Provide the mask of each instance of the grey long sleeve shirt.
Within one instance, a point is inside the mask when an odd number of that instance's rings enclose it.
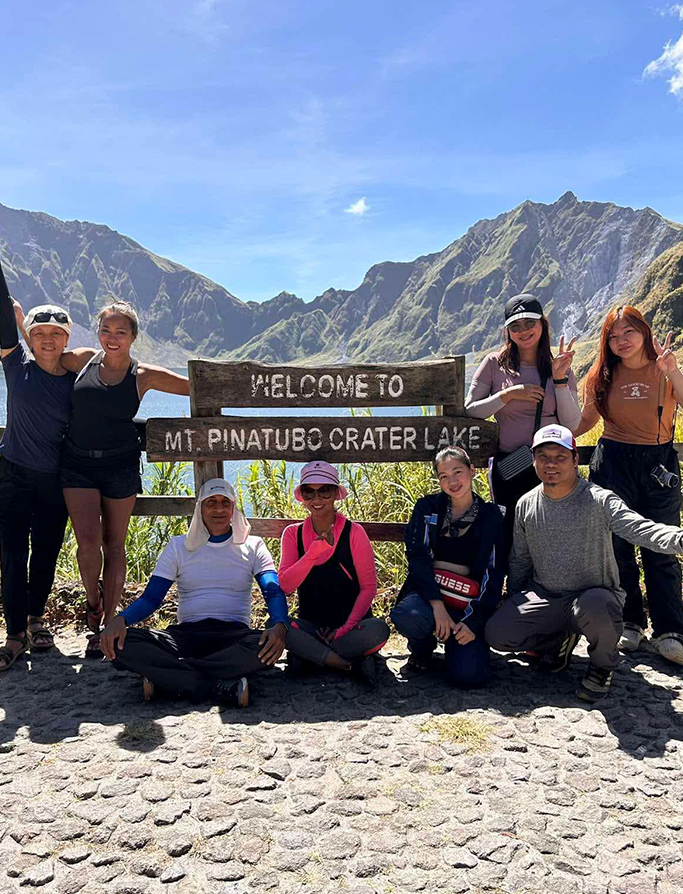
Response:
[[[623,600],[626,595],[620,586],[618,569],[612,545],[612,534],[616,534],[633,544],[642,546],[656,552],[672,554],[683,553],[683,530],[678,527],[652,522],[633,511],[613,492],[580,479],[573,491],[562,499],[554,500],[544,495],[541,484],[521,498],[516,507],[513,548],[509,560],[508,587],[510,593],[532,588],[536,583],[551,593],[563,595],[600,587],[612,590]]]

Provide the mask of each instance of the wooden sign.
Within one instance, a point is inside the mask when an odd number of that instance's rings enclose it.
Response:
[[[465,362],[463,356],[438,360],[399,364],[355,364],[319,367],[264,365],[251,362],[213,362],[194,360],[188,361],[190,384],[198,409],[222,407],[246,408],[359,407],[452,405],[463,411]]]
[[[431,460],[440,448],[457,445],[466,449],[475,463],[482,465],[496,450],[498,434],[497,424],[466,417],[447,416],[379,417],[242,417],[216,416],[201,418],[171,419],[150,419],[147,424],[147,452],[149,460],[160,461],[192,460],[196,462],[266,458],[300,462],[321,458],[331,462],[382,462]]]

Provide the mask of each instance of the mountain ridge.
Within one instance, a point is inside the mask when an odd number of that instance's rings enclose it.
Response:
[[[641,285],[655,259],[683,242],[683,225],[666,219],[650,208],[636,209],[605,203],[581,201],[569,190],[550,205],[526,200],[512,210],[478,221],[445,248],[409,261],[383,261],[371,266],[356,289],[328,289],[308,303],[286,290],[263,302],[243,301],[219,284],[147,249],[131,238],[104,225],[80,221],[62,221],[43,212],[20,211],[0,205],[0,254],[11,290],[26,309],[49,300],[67,306],[78,325],[91,330],[98,310],[114,297],[130,301],[138,310],[144,335],[137,348],[141,358],[183,362],[192,355],[266,362],[405,361],[446,354],[491,350],[501,342],[503,302],[513,294],[530,290],[539,296],[550,319],[555,342],[560,334],[592,336],[603,312],[620,296],[631,295],[644,302]]]

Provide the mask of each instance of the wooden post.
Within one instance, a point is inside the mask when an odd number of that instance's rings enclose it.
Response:
[[[455,361],[457,365],[457,380],[460,384],[459,393],[453,394],[453,403],[444,405],[441,407],[443,416],[466,416],[464,407],[465,395],[465,356],[456,356],[450,355],[444,359]]]
[[[214,478],[224,478],[223,461],[207,461],[193,462],[194,470],[195,496],[199,494],[200,489],[205,482]],[[193,363],[188,363],[188,371],[190,386],[190,408],[192,417],[208,417],[220,415],[222,407],[208,407],[199,407],[197,397],[196,368]]]

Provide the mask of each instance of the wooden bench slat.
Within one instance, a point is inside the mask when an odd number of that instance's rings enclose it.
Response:
[[[133,512],[136,516],[191,516],[193,512],[195,503],[194,497],[188,496],[153,496],[143,495],[137,497]],[[406,523],[375,522],[360,522],[370,539],[377,542],[403,542]],[[277,518],[264,518],[254,517],[249,519],[252,526],[252,533],[258,536],[272,538],[279,538],[286,527],[296,521],[295,519]]]

